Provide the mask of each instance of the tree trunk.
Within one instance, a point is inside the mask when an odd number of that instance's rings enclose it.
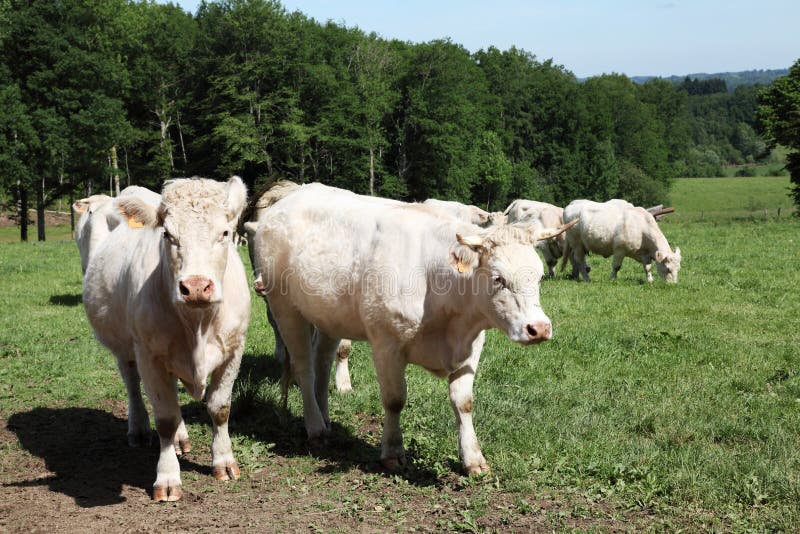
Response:
[[[188,159],[186,153],[184,141],[182,133],[182,129],[180,121],[180,113],[176,111],[176,122],[178,130],[179,137],[183,160],[184,164],[184,168],[188,166]]]
[[[73,240],[75,237],[75,215],[72,206],[74,202],[74,192],[73,187],[70,187],[69,196],[69,208],[70,218],[71,236]]]
[[[119,174],[118,159],[116,147],[115,145],[110,148],[111,156],[111,164],[113,171],[113,177],[115,196],[119,197],[120,193],[120,183]]]
[[[128,161],[128,158],[127,147],[124,147],[125,160],[126,172],[126,186],[130,186],[131,184],[131,179]]]
[[[27,189],[20,183],[18,183],[19,199],[19,213],[20,235],[20,240],[24,242],[28,242],[28,196]]]
[[[369,150],[370,154],[369,184],[370,196],[374,196],[375,173],[374,172],[374,150],[371,146]]]
[[[45,180],[43,176],[39,182],[39,186],[37,189],[37,201],[36,205],[37,215],[37,237],[38,241],[45,241],[46,238],[45,233],[45,209],[44,196]]]

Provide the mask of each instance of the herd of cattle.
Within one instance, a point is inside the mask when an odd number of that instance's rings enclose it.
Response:
[[[114,354],[128,394],[128,442],[132,446],[150,443],[151,427],[140,389],[142,382],[153,409],[160,450],[152,499],[172,501],[182,497],[178,456],[191,448],[177,396],[177,378],[196,400],[204,399],[213,424],[212,463],[215,478],[226,481],[240,476],[228,432],[231,394],[242,356],[250,315],[250,291],[242,262],[234,244],[239,232],[247,234],[257,293],[265,298],[276,339],[276,355],[302,391],[304,421],[309,440],[319,446],[330,429],[327,388],[334,359],[338,359],[335,383],[340,392],[351,388],[346,362],[351,338],[370,342],[385,415],[380,461],[390,470],[405,463],[399,418],[406,401],[405,366],[412,362],[449,381],[449,397],[457,419],[459,452],[466,473],[488,472],[472,423],[473,381],[488,328],[499,328],[513,341],[527,346],[551,339],[554,330],[539,301],[539,284],[546,272],[534,248],[540,249],[551,277],[559,259],[572,261],[573,277],[588,279],[587,252],[613,256],[612,280],[626,255],[642,262],[649,282],[652,260],[665,280],[675,283],[680,266],[680,249],[671,250],[652,213],[617,199],[602,204],[580,199],[563,209],[541,202],[516,200],[502,213],[488,213],[476,207],[438,200],[410,203],[361,195],[324,185],[280,182],[248,204],[246,187],[237,176],[225,183],[199,178],[168,180],[160,195],[140,187],[128,187],[116,199],[101,194],[77,201],[72,207],[81,214],[75,233],[84,272],[83,303],[96,338]]]

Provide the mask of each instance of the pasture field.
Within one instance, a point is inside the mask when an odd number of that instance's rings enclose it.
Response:
[[[157,449],[127,449],[125,393],[112,356],[93,339],[82,308],[80,261],[73,242],[0,244],[0,483],[0,530],[171,530],[368,531],[717,530],[795,530],[800,522],[800,314],[798,309],[800,220],[784,217],[779,220],[706,218],[701,222],[668,217],[661,225],[672,246],[680,245],[684,260],[677,285],[645,284],[641,266],[627,259],[616,282],[609,282],[610,259],[590,257],[592,284],[578,283],[562,278],[542,282],[542,304],[554,323],[554,340],[536,347],[515,346],[496,330],[489,333],[475,386],[475,427],[493,474],[475,479],[459,476],[455,420],[447,398],[447,383],[411,366],[408,373],[409,401],[401,417],[410,466],[400,474],[385,474],[379,467],[382,410],[367,343],[356,343],[350,360],[354,393],[330,395],[334,434],[324,448],[310,450],[305,444],[299,391],[292,389],[287,413],[280,408],[277,366],[272,361],[273,341],[262,304],[255,296],[247,348],[234,395],[231,432],[243,479],[226,484],[214,482],[210,468],[210,421],[203,406],[182,393],[182,407],[194,448],[181,460],[185,498],[176,504],[151,504],[148,494],[154,479]]]
[[[672,203],[677,212],[669,217],[685,220],[697,220],[701,217],[714,219],[729,218],[763,218],[768,218],[777,216],[777,210],[781,209],[781,217],[788,217],[794,209],[788,194],[791,179],[787,176],[741,178],[737,177],[721,178],[684,178],[675,180],[670,193]]]

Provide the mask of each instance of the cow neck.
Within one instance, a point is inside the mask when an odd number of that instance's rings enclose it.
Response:
[[[650,252],[651,256],[655,257],[655,253],[659,251],[666,255],[671,253],[672,251],[668,242],[663,233],[655,222],[653,222],[651,227],[652,231],[652,241],[651,246],[652,250]]]
[[[202,308],[192,308],[176,303],[170,298],[176,316],[182,324],[186,343],[189,351],[193,376],[189,377],[180,377],[189,392],[195,400],[200,400],[204,397],[209,370],[206,360],[206,348],[211,330],[220,308],[220,304],[215,304]],[[171,285],[167,281],[173,279],[166,262],[162,262],[162,278],[165,288]]]

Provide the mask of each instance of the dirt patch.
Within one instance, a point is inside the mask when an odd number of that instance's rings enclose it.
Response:
[[[634,530],[652,522],[646,516],[616,510],[572,496],[509,494],[496,489],[491,478],[483,480],[466,479],[455,474],[424,484],[415,484],[413,476],[384,474],[376,463],[352,463],[336,459],[347,451],[318,457],[312,453],[284,455],[274,451],[243,458],[241,481],[218,483],[211,474],[209,444],[195,438],[193,451],[181,457],[184,497],[177,503],[152,503],[150,495],[158,454],[157,446],[132,450],[126,445],[125,403],[110,401],[99,409],[67,407],[36,408],[0,421],[0,530],[15,532],[148,532],[161,530],[203,532],[220,530],[297,532],[318,531],[550,531],[554,529]],[[336,449],[349,441],[333,439],[327,446]],[[374,431],[373,424],[366,424],[366,432]]]
[[[45,212],[45,222],[46,226],[51,226],[70,225],[70,216],[69,212],[48,211]],[[0,214],[0,227],[18,226],[19,222],[19,218],[14,214],[4,212]],[[36,210],[29,210],[29,224],[34,227],[37,223]]]

